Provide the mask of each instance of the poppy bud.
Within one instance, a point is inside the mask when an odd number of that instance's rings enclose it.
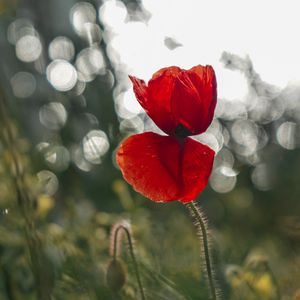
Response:
[[[106,279],[108,287],[112,290],[114,291],[118,291],[124,286],[126,279],[125,270],[121,261],[117,260],[118,259],[114,259],[110,261],[110,262],[107,269]]]

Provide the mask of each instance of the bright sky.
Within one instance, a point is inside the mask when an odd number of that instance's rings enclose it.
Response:
[[[117,50],[122,62],[128,67],[128,72],[145,79],[149,79],[152,73],[158,69],[170,65],[176,65],[187,68],[197,64],[212,64],[216,71],[219,83],[218,88],[219,95],[230,99],[241,98],[245,94],[246,88],[245,80],[241,74],[224,69],[219,60],[223,51],[227,51],[242,56],[249,55],[253,62],[255,69],[265,81],[283,87],[289,82],[300,78],[300,50],[299,33],[300,23],[299,12],[300,2],[295,0],[280,1],[258,0],[245,1],[233,0],[143,0],[143,5],[152,15],[147,25],[141,22],[125,22],[126,11],[120,2],[113,0],[108,0],[101,9],[104,22],[113,28],[114,34],[112,41],[113,48]],[[184,46],[171,51],[164,44],[165,37],[172,37]]]

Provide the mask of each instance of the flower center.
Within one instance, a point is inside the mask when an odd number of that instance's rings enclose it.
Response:
[[[184,138],[190,135],[191,135],[191,133],[185,126],[180,123],[178,123],[180,124],[176,126],[174,133],[174,135],[180,138]]]

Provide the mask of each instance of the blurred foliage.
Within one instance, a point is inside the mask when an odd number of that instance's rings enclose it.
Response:
[[[140,299],[131,256],[126,247],[121,246],[120,265],[112,272],[125,272],[125,279],[120,275],[118,284],[107,284],[107,271],[111,261],[109,237],[112,226],[123,220],[130,220],[136,257],[147,299],[208,299],[207,287],[201,270],[200,249],[193,226],[185,208],[179,203],[155,204],[140,196],[124,183],[114,163],[114,151],[122,138],[136,131],[140,123],[144,129],[152,128],[148,118],[141,112],[127,119],[121,114],[116,98],[121,89],[126,71],[112,57],[113,49],[109,47],[108,30],[95,10],[102,6],[102,1],[77,2],[69,0],[44,1],[24,0],[20,1],[0,1],[1,104],[0,187],[0,299]],[[210,185],[199,198],[209,218],[215,254],[215,270],[224,299],[285,299],[300,299],[300,264],[299,139],[299,87],[292,86],[280,91],[263,81],[255,71],[250,59],[224,53],[221,59],[226,67],[245,76],[249,86],[249,101],[254,105],[235,104],[223,98],[210,133],[220,145]],[[130,20],[146,20],[151,17],[140,2],[128,1],[123,5],[127,10]],[[64,38],[53,44],[53,40],[60,36]]]

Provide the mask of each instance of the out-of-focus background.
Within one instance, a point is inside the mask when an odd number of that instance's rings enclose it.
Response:
[[[1,91],[0,120],[0,299],[141,299],[125,237],[120,255],[124,271],[116,269],[113,282],[107,282],[107,269],[111,259],[109,235],[113,225],[124,220],[130,221],[136,258],[147,299],[209,299],[206,283],[201,270],[200,246],[188,212],[181,203],[155,204],[136,193],[123,180],[114,158],[117,145],[127,136],[145,131],[159,131],[135,100],[128,74],[149,80],[154,71],[173,64],[186,69],[198,64],[210,64],[215,68],[218,84],[218,102],[214,120],[207,132],[194,138],[212,147],[217,153],[209,184],[198,200],[208,217],[215,256],[215,271],[224,299],[300,299],[300,82],[299,1],[282,1],[112,0],[77,1],[73,0],[0,0],[0,87]]]

